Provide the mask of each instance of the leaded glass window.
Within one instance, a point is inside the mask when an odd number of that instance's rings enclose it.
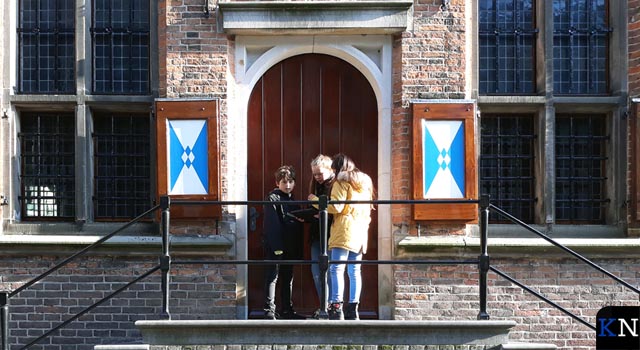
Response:
[[[149,90],[149,54],[150,34],[149,1],[127,1],[95,0],[94,5],[92,31],[93,67],[93,92],[97,94],[147,94]]]
[[[603,94],[608,92],[608,46],[610,29],[608,23],[607,0],[554,0],[553,4],[554,38],[553,52],[554,62],[554,93],[559,94]]]
[[[535,91],[535,40],[537,31],[535,24],[534,8],[535,4],[533,0],[522,1],[504,0],[480,0],[479,5],[479,66],[480,80],[479,89],[481,94],[520,94],[531,93]]]
[[[46,1],[42,0],[21,0],[17,33],[19,61],[17,93],[36,94],[56,93],[58,94],[75,93],[75,0]]]

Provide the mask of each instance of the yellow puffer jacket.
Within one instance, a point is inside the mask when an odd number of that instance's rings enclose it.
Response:
[[[368,233],[369,225],[371,221],[371,204],[329,204],[328,209],[329,213],[334,214],[330,238],[328,244],[329,248],[342,248],[354,252],[359,252],[366,253],[367,247]],[[351,175],[344,173],[339,174],[332,188],[330,201],[351,200],[372,200],[372,182],[370,177],[364,173],[360,172],[352,172]],[[349,175],[357,177],[356,182],[362,183],[362,191],[356,191],[347,180]]]

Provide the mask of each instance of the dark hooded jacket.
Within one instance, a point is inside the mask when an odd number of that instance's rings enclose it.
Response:
[[[301,223],[293,218],[286,215],[286,213],[295,210],[300,209],[300,206],[296,204],[273,204],[269,205],[265,205],[264,216],[264,244],[267,251],[273,252],[281,249],[284,253],[283,259],[300,259],[302,256],[303,232],[303,227]],[[277,188],[268,193],[266,200],[271,201],[294,201],[293,196],[285,193]]]

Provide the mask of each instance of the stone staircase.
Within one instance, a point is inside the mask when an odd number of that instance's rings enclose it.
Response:
[[[388,320],[333,321],[323,320],[176,320],[161,320],[157,321],[137,321],[136,326],[142,333],[144,344],[118,345],[97,345],[94,350],[243,350],[247,349],[272,350],[404,350],[412,349],[453,350],[555,350],[556,346],[552,344],[522,343],[513,343],[509,341],[509,330],[515,326],[515,322],[486,320],[478,321],[410,321]]]

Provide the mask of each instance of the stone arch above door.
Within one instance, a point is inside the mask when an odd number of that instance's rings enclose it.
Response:
[[[380,107],[389,103],[390,98],[391,74],[391,36],[362,36],[358,37],[344,36],[305,36],[303,37],[284,37],[279,39],[275,37],[237,37],[236,44],[235,66],[236,70],[236,85],[253,87],[259,78],[273,65],[285,59],[299,54],[312,53],[325,54],[339,58],[351,64],[363,74],[372,86]],[[384,91],[385,87],[389,87],[389,91]]]
[[[246,137],[247,123],[247,106],[252,89],[263,74],[276,63],[293,56],[306,53],[321,53],[337,57],[349,63],[359,70],[370,83],[378,102],[378,199],[388,199],[391,195],[391,141],[392,81],[392,37],[387,35],[371,35],[365,36],[284,36],[236,37],[232,76],[228,80],[228,95],[226,132],[233,141],[233,156],[227,158],[227,172],[229,200],[247,200],[247,141]],[[390,208],[381,207],[376,213],[378,217],[378,233],[379,259],[390,259],[393,250],[391,233],[392,229]],[[248,233],[247,220],[248,214],[244,205],[229,209],[236,214],[237,243],[236,254],[238,259],[247,259],[248,255],[246,243]],[[246,269],[239,268],[238,277],[238,293],[239,299],[238,318],[247,318],[246,283]],[[391,319],[391,305],[387,302],[392,299],[381,287],[379,295],[379,314],[381,319]],[[389,265],[382,265],[379,270],[379,281],[391,280],[391,271]]]

